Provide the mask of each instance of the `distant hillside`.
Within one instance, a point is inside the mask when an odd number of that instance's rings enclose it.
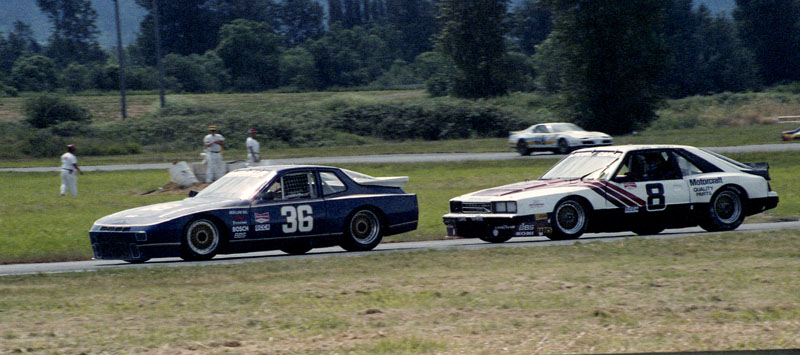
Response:
[[[40,12],[36,4],[36,0],[0,0],[0,32],[7,33],[12,30],[14,21],[20,20],[32,26],[36,39],[41,43],[45,43],[50,35],[51,29],[46,16]],[[116,45],[116,35],[113,4],[113,0],[91,0],[95,9],[98,13],[98,20],[97,25],[100,32],[98,40],[103,47],[111,47]],[[140,24],[146,13],[144,9],[135,4],[134,0],[119,0],[123,41],[125,45],[132,43],[136,38]],[[735,0],[694,0],[696,4],[704,4],[714,13],[723,13],[730,16],[735,5]],[[318,0],[324,7],[328,1]],[[512,0],[513,5],[522,1],[520,0]]]

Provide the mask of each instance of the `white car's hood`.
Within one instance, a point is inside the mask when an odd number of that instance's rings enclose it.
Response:
[[[567,194],[579,190],[590,188],[599,182],[592,180],[583,181],[579,180],[533,180],[486,189],[459,196],[453,199],[458,201],[467,202],[515,201],[526,199],[552,195]]]

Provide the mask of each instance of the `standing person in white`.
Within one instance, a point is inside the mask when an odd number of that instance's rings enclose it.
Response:
[[[255,138],[256,130],[252,128],[249,131],[249,136],[246,140],[246,148],[248,152],[247,157],[247,166],[253,166],[260,161],[260,156],[259,149],[260,151],[260,146],[259,142]]]
[[[225,167],[222,158],[222,151],[225,145],[224,138],[222,135],[216,133],[216,127],[212,124],[209,128],[210,133],[204,137],[204,146],[206,153],[206,160],[207,164],[206,175],[206,182],[210,183],[221,177],[225,174]]]
[[[61,178],[60,195],[64,196],[68,188],[72,196],[77,197],[77,173],[83,174],[77,164],[77,158],[74,154],[76,147],[71,144],[67,146],[67,152],[61,156]]]

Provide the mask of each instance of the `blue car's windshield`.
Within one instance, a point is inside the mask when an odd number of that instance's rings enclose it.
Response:
[[[241,199],[248,199],[255,195],[261,187],[275,175],[275,171],[265,170],[240,170],[231,172],[227,174],[198,193],[197,198]]]
[[[585,178],[596,179],[599,174],[608,166],[621,157],[622,152],[602,151],[589,151],[587,152],[576,152],[564,158],[543,175],[539,178],[544,180],[561,179],[572,179]]]

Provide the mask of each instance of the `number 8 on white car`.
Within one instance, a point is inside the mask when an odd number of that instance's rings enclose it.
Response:
[[[538,179],[482,190],[450,199],[450,213],[442,216],[449,236],[474,237],[490,242],[503,242],[513,237],[532,236],[545,236],[553,240],[576,239],[586,232],[607,232],[632,231],[638,234],[656,234],[668,228],[699,226],[708,231],[722,231],[736,229],[746,217],[776,207],[779,199],[769,184],[770,177],[767,163],[744,164],[707,150],[686,146],[662,145],[658,146],[628,145],[577,150],[560,161]]]

